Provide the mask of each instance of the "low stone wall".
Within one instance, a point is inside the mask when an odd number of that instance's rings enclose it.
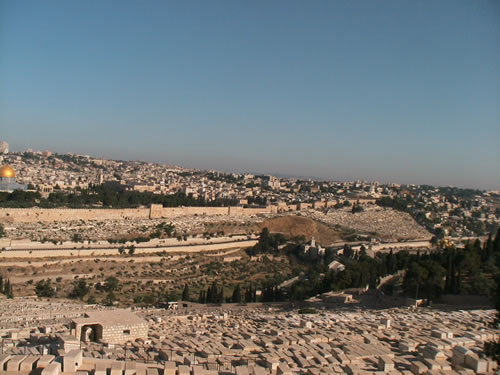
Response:
[[[421,241],[414,241],[400,242],[384,243],[376,244],[371,246],[371,251],[376,252],[380,251],[383,252],[389,252],[391,249],[395,251],[403,250],[416,249],[427,249],[432,246],[431,242],[427,240],[423,240]]]
[[[68,250],[66,249],[39,249],[33,248],[30,250],[8,250],[0,251],[0,258],[38,258],[70,256],[78,257],[87,256],[118,255],[118,247],[100,248],[80,248]],[[244,248],[254,246],[258,240],[245,240],[241,241],[215,243],[209,243],[179,246],[166,246],[136,247],[135,254],[142,254],[162,252],[172,253],[183,252],[181,253],[215,251],[239,248]]]

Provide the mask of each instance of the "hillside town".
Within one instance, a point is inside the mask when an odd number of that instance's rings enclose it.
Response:
[[[484,236],[488,233],[495,233],[500,223],[500,192],[442,187],[394,184],[361,181],[349,182],[322,181],[313,179],[283,178],[267,175],[243,174],[196,170],[142,161],[119,161],[74,154],[60,154],[44,151],[8,152],[8,144],[3,142],[0,164],[9,166],[15,171],[17,182],[26,186],[28,190],[40,192],[41,196],[47,198],[53,193],[62,192],[77,194],[83,190],[104,184],[114,184],[127,191],[144,192],[161,195],[182,194],[209,204],[213,202],[250,207],[293,205],[299,209],[322,208],[325,212],[349,208],[354,213],[376,204],[409,213],[416,221],[439,239],[446,237],[456,238]]]

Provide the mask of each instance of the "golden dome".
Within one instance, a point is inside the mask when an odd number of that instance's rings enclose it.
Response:
[[[0,167],[0,177],[3,178],[14,178],[16,175],[14,170],[9,166],[7,165],[3,165],[5,166]]]

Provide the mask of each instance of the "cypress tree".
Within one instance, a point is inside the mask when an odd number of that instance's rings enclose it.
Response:
[[[454,283],[453,276],[453,270],[454,272],[453,265],[453,250],[449,248],[448,247],[447,255],[446,253],[448,260],[448,267],[446,271],[446,278],[445,285],[444,287],[447,293],[451,293],[453,288],[453,281]]]
[[[224,286],[222,286],[219,291],[217,295],[217,303],[221,303],[220,304],[224,302]]]
[[[393,274],[395,271],[395,257],[392,249],[391,249],[389,254],[387,257],[387,270],[388,274]]]
[[[493,244],[493,252],[497,254],[500,253],[500,227],[497,231]]]
[[[485,261],[488,259],[489,259],[493,252],[493,244],[492,235],[490,232],[487,240],[484,245],[483,252],[484,256],[482,258],[483,261]]]
[[[241,291],[240,286],[241,285],[237,284],[233,292],[233,293],[231,301],[234,303],[240,303],[242,299],[241,296]]]
[[[212,288],[209,286],[207,289],[206,293],[205,302],[206,303],[212,303]]]
[[[9,279],[6,279],[3,285],[2,292],[2,293],[6,295],[8,294],[9,286],[10,282]]]
[[[474,240],[473,249],[476,253],[481,254],[481,243],[479,239],[475,239],[477,240],[475,242]]]
[[[185,301],[189,301],[189,289],[187,284],[186,283],[182,294],[182,300]]]
[[[9,279],[8,278],[5,284],[4,291],[4,292],[8,299],[9,298],[13,298],[13,290],[12,285]]]

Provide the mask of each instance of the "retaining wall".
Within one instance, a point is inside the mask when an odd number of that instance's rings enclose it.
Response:
[[[114,247],[103,248],[98,248],[62,249],[61,250],[55,249],[11,250],[0,251],[0,258],[38,258],[53,257],[72,256],[76,257],[87,256],[114,255],[118,255],[118,249]],[[182,246],[168,246],[136,247],[135,254],[142,254],[162,252],[173,253],[190,253],[225,250],[239,248],[244,248],[254,246],[258,240],[245,240],[239,241],[220,243],[211,243],[197,244]]]

